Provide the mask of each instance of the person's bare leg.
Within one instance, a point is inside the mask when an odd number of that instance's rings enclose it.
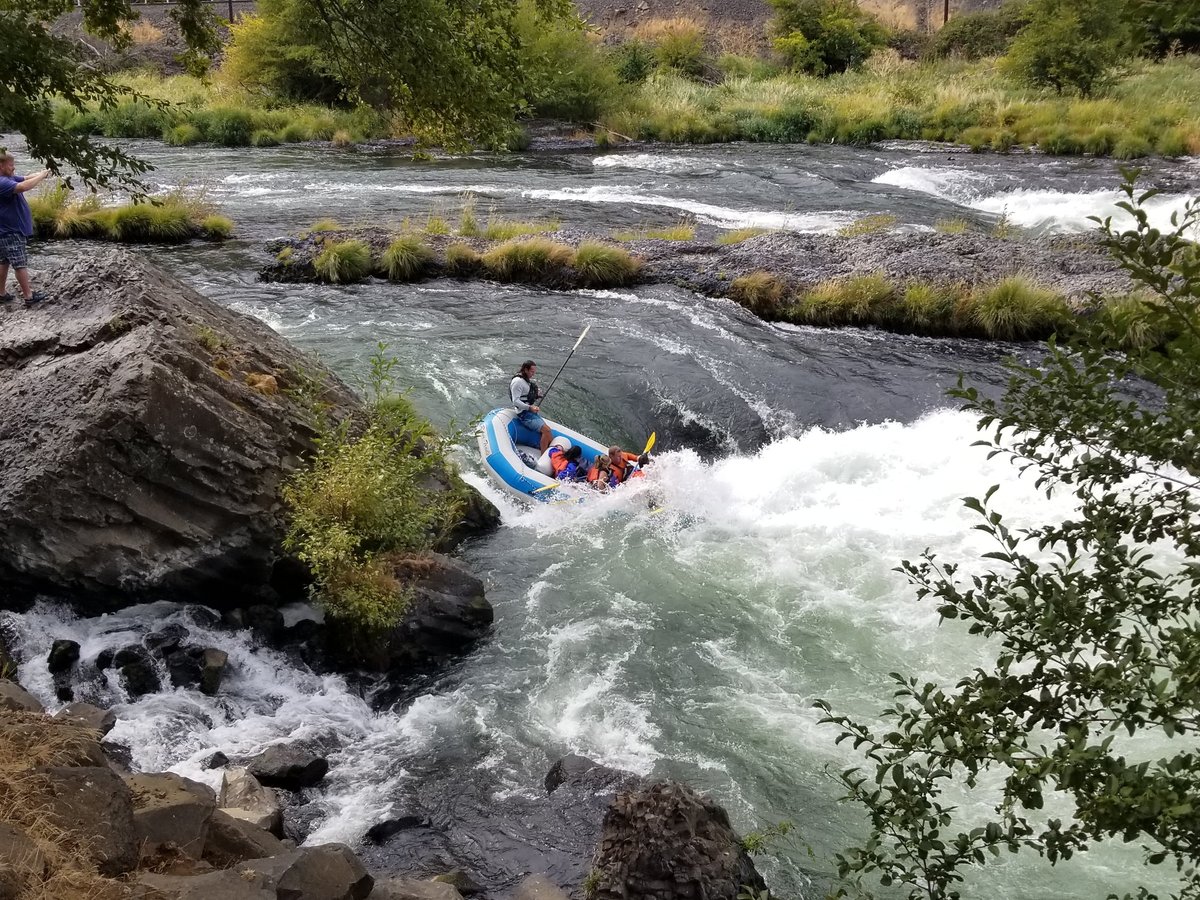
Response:
[[[0,264],[0,294],[3,294],[7,293],[7,285],[10,265],[7,262]]]
[[[21,290],[23,299],[27,300],[33,295],[28,269],[23,267],[15,269],[16,279]]]
[[[548,449],[553,438],[552,432],[548,426],[543,425],[541,429],[540,449],[543,454]]]

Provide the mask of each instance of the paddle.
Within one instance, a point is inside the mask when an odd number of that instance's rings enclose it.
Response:
[[[583,341],[590,329],[590,324],[585,327],[577,340],[573,348],[549,386],[537,401],[539,408],[544,405],[556,382],[570,360]]]
[[[656,440],[656,432],[652,432],[647,442],[642,455],[648,454],[655,444]]]

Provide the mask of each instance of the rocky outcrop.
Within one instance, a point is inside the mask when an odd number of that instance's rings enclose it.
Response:
[[[116,725],[116,716],[112,711],[99,708],[87,703],[77,702],[69,705],[58,711],[54,716],[55,720],[61,721],[96,731],[102,736],[107,735]]]
[[[218,868],[230,868],[247,860],[269,857],[286,852],[287,848],[275,835],[242,819],[229,815],[228,810],[218,809],[212,815],[203,852],[204,861]]]
[[[226,814],[277,835],[282,834],[282,807],[275,793],[269,788],[265,787],[245,768],[235,767],[223,772],[221,788],[218,797],[218,805]]]
[[[44,708],[41,703],[18,684],[9,680],[0,679],[0,711],[15,711],[42,712]]]
[[[48,276],[43,285],[54,301],[42,307],[8,311],[0,339],[0,457],[7,461],[0,471],[0,604],[16,604],[38,593],[58,594],[88,610],[166,596],[179,601],[231,606],[279,599],[271,581],[285,528],[281,486],[313,448],[311,406],[297,395],[318,375],[320,400],[335,418],[354,413],[359,403],[346,386],[259,321],[218,306],[134,254],[102,250]],[[245,383],[249,374],[271,375],[280,391],[268,394]]]
[[[544,783],[548,793],[553,793],[564,785],[594,792],[600,792],[626,788],[638,780],[637,776],[629,772],[604,766],[584,757],[572,753],[556,761],[545,777]]]
[[[0,898],[20,898],[43,880],[46,867],[45,853],[22,830],[4,822],[0,822]]]
[[[736,900],[743,886],[758,890],[766,887],[731,826],[728,815],[722,807],[682,783],[667,780],[618,794],[605,816],[603,833],[593,859],[593,900],[712,900]]]
[[[101,874],[111,876],[120,875],[134,868],[138,860],[139,843],[134,823],[131,791],[107,765],[74,767],[62,766],[36,770],[32,789],[43,802],[47,820],[60,832],[59,849],[72,851],[95,865]]]
[[[379,881],[370,895],[369,900],[462,900],[463,895],[452,885],[435,881],[409,878],[393,878]]]
[[[195,861],[202,857],[216,803],[214,792],[207,786],[171,773],[130,775],[125,779],[132,796],[135,828],[141,853],[144,858],[155,857],[164,846]]]

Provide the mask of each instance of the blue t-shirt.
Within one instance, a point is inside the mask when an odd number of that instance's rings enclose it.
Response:
[[[34,232],[31,212],[23,193],[17,192],[16,187],[25,180],[23,176],[0,176],[0,234],[20,234],[26,236],[32,236]]]

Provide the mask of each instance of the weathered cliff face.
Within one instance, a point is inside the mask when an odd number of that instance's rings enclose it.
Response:
[[[224,607],[275,597],[270,584],[286,525],[280,487],[313,448],[312,414],[304,389],[313,383],[335,417],[352,414],[359,402],[347,387],[257,320],[223,309],[134,254],[104,250],[48,276],[44,285],[53,301],[41,307],[0,309],[0,603],[16,603],[38,592],[61,595],[91,608],[143,599],[168,599]]]

